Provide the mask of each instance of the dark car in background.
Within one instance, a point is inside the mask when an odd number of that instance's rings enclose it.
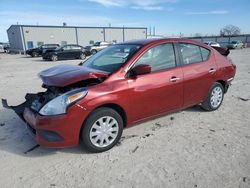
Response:
[[[3,48],[5,53],[9,53],[10,51],[10,46],[7,42],[7,44],[5,44]]]
[[[82,46],[74,44],[68,44],[70,45],[65,45],[61,47],[59,47],[53,50],[46,50],[46,52],[42,54],[43,59],[46,60],[56,61],[58,60],[75,59],[85,59],[86,57],[86,51]]]
[[[51,49],[55,49],[59,47],[61,45],[57,44],[45,44],[43,45],[42,45],[36,48],[33,48],[26,50],[26,54],[27,54],[33,57],[37,57],[43,55],[41,54],[47,50]]]

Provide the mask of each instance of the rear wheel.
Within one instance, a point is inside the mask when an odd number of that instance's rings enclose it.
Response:
[[[91,50],[91,54],[93,54],[93,55],[97,53],[97,50]]]
[[[213,111],[218,109],[221,105],[223,101],[224,95],[224,88],[220,83],[216,82],[217,83],[214,83],[210,90],[207,98],[202,104],[202,108],[208,111]]]
[[[81,131],[81,145],[86,149],[91,152],[101,152],[106,151],[110,149],[120,140],[123,130],[123,122],[122,118],[118,112],[110,108],[103,107],[98,109],[97,109],[92,112],[85,122]]]
[[[58,56],[56,55],[52,55],[51,58],[52,61],[57,61],[58,60]]]
[[[87,56],[83,53],[80,54],[80,59],[84,60],[86,57]]]

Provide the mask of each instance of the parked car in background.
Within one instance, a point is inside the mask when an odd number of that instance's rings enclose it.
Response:
[[[100,51],[111,45],[111,43],[103,41],[104,42],[99,42],[93,43],[95,44],[91,46],[87,46],[85,47],[86,51],[86,52],[88,55],[95,54],[99,51]]]
[[[4,44],[4,51],[5,53],[9,53],[10,51],[10,45],[11,44],[8,43]]]
[[[45,60],[50,60],[55,61],[59,60],[74,59],[84,59],[86,58],[86,54],[85,50],[82,46],[74,44],[68,44],[70,45],[65,45],[61,47],[59,47],[53,50],[46,50],[45,53],[42,54],[42,58]]]
[[[85,61],[81,66],[73,65],[60,65],[40,72],[39,76],[43,82],[43,87],[47,90],[36,94],[26,94],[26,102],[18,106],[10,106],[28,125],[36,134],[36,140],[39,145],[46,147],[63,147],[81,144],[88,150],[92,152],[103,152],[113,147],[120,139],[124,128],[152,118],[199,104],[206,111],[215,111],[221,106],[224,96],[236,74],[236,67],[231,60],[214,49],[202,43],[186,39],[180,38],[178,39],[150,39],[130,41],[110,46]],[[8,107],[7,101],[3,101],[4,106]]]
[[[227,48],[231,49],[235,49],[238,48],[242,49],[244,44],[243,43],[242,41],[231,41],[233,42],[229,42],[231,43],[227,45]]]
[[[220,44],[216,42],[212,41],[207,41],[209,42],[205,42],[203,43],[210,46],[219,47],[220,47]]]
[[[43,54],[46,50],[55,49],[57,48],[61,45],[57,44],[45,44],[43,45],[42,45],[36,48],[33,48],[26,50],[26,54],[27,54],[33,57],[37,57],[42,55],[42,52]]]

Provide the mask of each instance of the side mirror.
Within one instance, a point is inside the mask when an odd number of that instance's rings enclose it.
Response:
[[[135,76],[140,75],[147,74],[151,72],[151,66],[149,65],[143,64],[139,64],[141,65],[138,65],[131,69],[130,74],[131,76]]]

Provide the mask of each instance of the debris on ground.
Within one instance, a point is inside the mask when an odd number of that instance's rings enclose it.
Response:
[[[132,151],[132,153],[135,153],[136,151],[139,147],[140,146],[136,146]]]
[[[39,146],[40,148],[40,145],[36,145],[34,146],[28,150],[23,153],[26,154],[38,148]]]
[[[249,101],[250,99],[248,98],[238,97],[239,100],[245,101]]]
[[[174,120],[174,117],[172,116],[171,115],[170,120]]]
[[[246,177],[243,177],[243,182],[246,182]]]
[[[145,138],[150,136],[154,134],[147,133],[149,134],[147,134],[141,138]]]
[[[208,129],[212,132],[216,132],[216,131],[212,129]]]
[[[137,137],[139,136],[137,135],[130,135],[126,136],[122,136],[120,140],[116,145],[117,146],[119,146],[123,143],[120,143],[124,141],[123,140],[132,138]]]

